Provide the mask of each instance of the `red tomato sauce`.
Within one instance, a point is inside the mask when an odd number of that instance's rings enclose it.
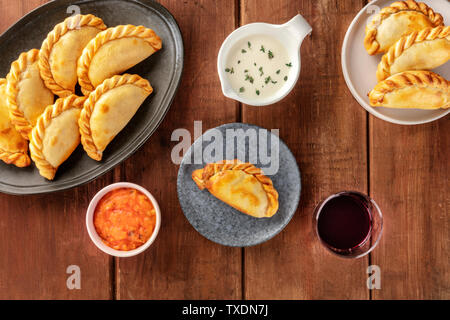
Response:
[[[122,188],[109,191],[99,202],[94,213],[94,225],[97,232],[105,244],[114,249],[124,251],[132,250],[141,246],[151,237],[155,228],[156,220],[156,213],[152,203],[149,198],[140,191],[130,188]]]

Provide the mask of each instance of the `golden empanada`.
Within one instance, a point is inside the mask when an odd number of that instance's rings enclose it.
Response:
[[[386,52],[398,39],[414,31],[419,31],[424,28],[431,27],[444,26],[443,18],[439,13],[435,13],[432,8],[428,7],[425,3],[408,0],[406,1],[398,1],[393,3],[389,6],[381,9],[379,13],[374,15],[370,23],[366,26],[364,42],[364,46],[370,55]]]
[[[105,148],[126,125],[134,115],[145,99],[152,93],[153,89],[148,81],[137,75],[125,74],[121,76],[115,76],[106,80],[91,93],[85,103],[79,119],[81,138],[82,145],[89,156],[93,159],[100,161]]]
[[[37,119],[42,113],[47,106],[53,104],[54,100],[54,95],[45,85],[40,76],[38,64],[38,60],[39,50],[33,49],[25,53],[22,53],[17,60],[12,63],[10,72],[7,76],[7,97],[8,105],[11,121],[15,126],[16,130],[21,133],[24,138],[28,140]]]
[[[10,121],[9,112],[6,99],[6,79],[0,79],[0,159],[9,164],[13,164],[19,167],[25,167],[30,165],[30,159],[27,153],[28,149],[28,143],[19,132],[17,132],[14,126]]]
[[[47,107],[44,112],[38,119],[35,127],[33,128],[30,143],[30,151],[31,157],[35,163],[41,175],[52,181],[58,168],[72,153],[80,143],[80,136],[78,122],[81,110],[86,97],[80,97],[72,95],[65,98],[58,99],[54,104]]]
[[[208,164],[202,169],[195,170],[192,174],[192,178],[197,185],[202,191],[205,187],[213,195],[222,201],[242,212],[257,218],[271,217],[278,211],[278,194],[273,185],[271,179],[264,175],[261,169],[249,163],[244,163],[238,160],[226,160],[215,163]]]
[[[377,84],[369,94],[369,100],[371,105],[376,107],[380,106],[394,108],[408,108],[429,109],[450,108],[450,84],[447,80],[435,73],[428,71],[407,71],[396,74]]]
[[[65,97],[74,93],[77,80],[77,62],[84,48],[88,43],[92,39],[100,32],[106,29],[106,26],[101,19],[91,14],[86,15],[76,15],[68,18],[63,22],[55,26],[44,41],[41,48],[39,56],[39,65],[41,76],[48,88],[55,94],[61,97]]]
[[[382,81],[392,75],[400,72],[412,70],[431,70],[447,62],[450,58],[450,26],[440,27],[433,28],[426,28],[418,32],[414,32],[398,40],[388,51],[382,58],[378,66],[376,74],[378,81]]]
[[[78,68],[77,70],[79,83],[84,94],[87,95],[92,91],[106,79],[123,72],[144,60],[162,47],[162,41],[153,30],[142,26],[124,25],[120,25],[103,31],[90,41],[84,50],[78,62]]]

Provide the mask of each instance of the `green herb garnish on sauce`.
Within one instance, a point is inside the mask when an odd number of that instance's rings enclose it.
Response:
[[[251,48],[251,44],[248,40],[248,48],[250,49]]]
[[[239,93],[240,91],[241,93],[245,91],[244,87],[242,87],[239,89]]]
[[[245,80],[246,81],[248,81],[253,84],[254,80],[255,79],[251,76],[247,74],[246,73]]]
[[[256,90],[256,94],[259,95],[260,95],[260,91],[258,90]]]
[[[288,77],[286,75],[284,78],[284,81],[287,81]]]
[[[225,72],[230,72],[230,68],[225,68]]]
[[[265,49],[263,45],[261,45],[260,52],[261,50],[264,54],[265,53]]]
[[[260,76],[264,75],[263,69],[262,65],[258,70],[260,71]]]
[[[276,72],[276,74],[279,74],[281,70],[279,68]]]
[[[242,53],[246,53],[247,51],[244,49],[241,50]]]
[[[268,54],[268,58],[271,59],[275,56],[273,54],[269,49]]]
[[[292,67],[292,63],[290,62],[284,65],[287,65],[285,66]]]

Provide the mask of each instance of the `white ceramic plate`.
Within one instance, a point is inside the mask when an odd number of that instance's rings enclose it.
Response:
[[[362,9],[354,19],[350,25],[344,39],[341,58],[343,74],[347,85],[352,94],[359,104],[376,117],[393,123],[406,125],[419,124],[430,122],[445,116],[450,113],[450,109],[427,110],[411,109],[395,109],[379,107],[375,108],[370,106],[367,94],[377,84],[376,75],[376,70],[382,55],[370,56],[365,49],[363,43],[365,28],[366,24],[370,21],[373,14],[377,13],[380,9],[393,3],[395,1],[379,0],[371,1],[371,2]],[[443,16],[445,25],[450,24],[450,3],[446,0],[421,0]],[[450,80],[450,62],[432,70],[445,78]]]

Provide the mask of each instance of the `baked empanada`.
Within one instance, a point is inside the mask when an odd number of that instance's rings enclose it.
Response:
[[[85,103],[80,116],[79,122],[82,144],[85,150],[90,157],[95,160],[100,161],[106,147],[114,138],[126,125],[134,115],[145,99],[152,93],[153,89],[148,81],[137,75],[125,74],[121,76],[115,76],[106,80],[91,93]]]
[[[205,187],[213,195],[217,198],[238,210],[244,213],[257,218],[271,217],[278,211],[278,193],[274,187],[271,179],[264,175],[261,169],[249,163],[244,163],[238,160],[227,160],[219,162],[208,164],[202,169],[195,170],[192,174],[192,178],[197,185],[202,191]]]
[[[371,105],[376,107],[380,106],[394,108],[408,108],[429,109],[450,108],[450,82],[439,75],[429,71],[407,71],[396,74],[377,84],[369,94],[369,100]]]
[[[39,56],[39,62],[40,74],[46,85],[53,93],[61,97],[65,97],[74,93],[77,80],[77,62],[84,48],[88,43],[92,39],[100,32],[106,29],[106,26],[101,19],[91,14],[86,15],[78,15],[67,18],[64,22],[57,24],[44,41],[41,48]]]
[[[35,124],[37,119],[42,113],[47,106],[53,104],[54,100],[54,95],[44,84],[39,72],[38,61],[39,50],[33,49],[25,53],[22,53],[17,60],[12,63],[10,72],[7,76],[7,97],[8,105],[11,121],[15,126],[16,130],[28,141],[32,128]]]
[[[0,159],[9,164],[13,164],[19,167],[25,167],[30,165],[30,159],[27,153],[28,149],[28,143],[19,132],[17,132],[14,126],[10,121],[9,112],[6,99],[6,79],[0,79]]]
[[[153,30],[142,26],[124,25],[120,25],[103,31],[90,41],[83,51],[82,55],[79,60],[77,70],[79,83],[84,94],[87,95],[105,80],[115,75],[118,75],[144,60],[162,47],[162,41]]]
[[[443,18],[439,13],[435,13],[432,8],[428,7],[425,3],[408,0],[406,1],[398,1],[393,3],[389,6],[381,9],[379,13],[374,16],[370,23],[366,26],[364,42],[364,46],[369,54],[373,55],[386,52],[398,39],[414,31],[419,31],[424,28],[429,27],[444,26]]]
[[[398,40],[388,51],[382,58],[378,66],[376,74],[378,81],[382,81],[392,75],[400,72],[412,70],[431,70],[447,62],[450,58],[450,26],[440,27],[433,28],[426,28],[418,32],[414,32]]]
[[[58,99],[54,104],[47,107],[44,112],[38,119],[35,127],[33,128],[30,143],[30,151],[31,157],[35,163],[41,175],[49,180],[53,180],[58,168],[72,153],[80,143],[80,136],[78,122],[81,110],[86,97],[80,97],[72,95],[65,98]]]

